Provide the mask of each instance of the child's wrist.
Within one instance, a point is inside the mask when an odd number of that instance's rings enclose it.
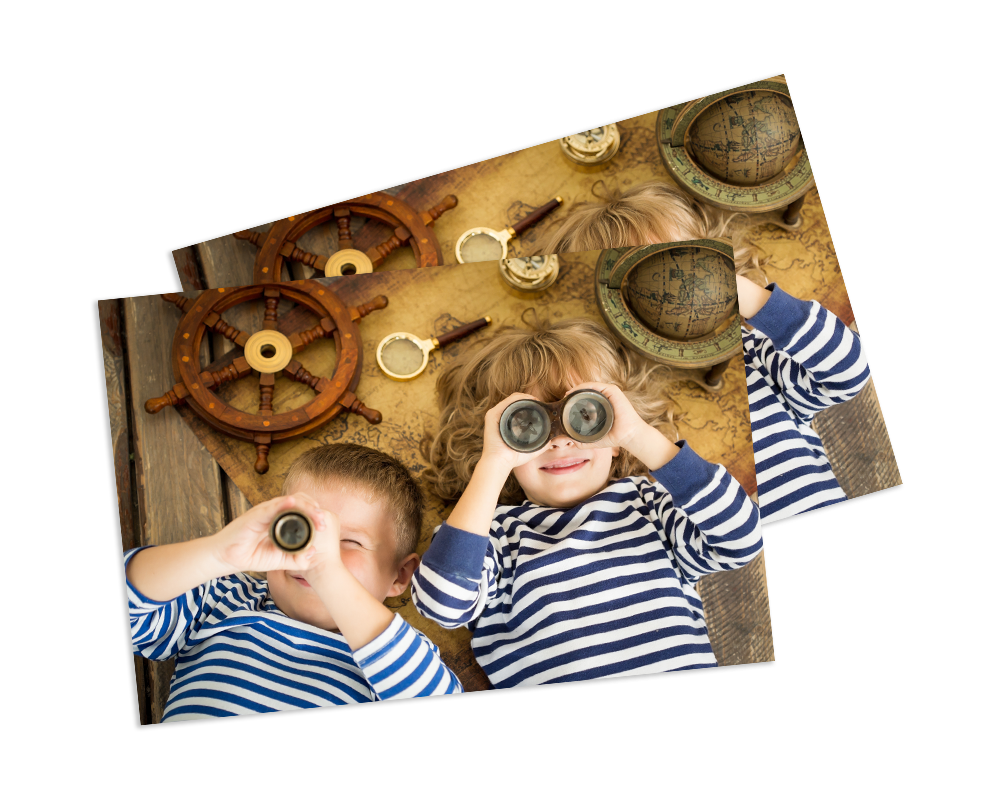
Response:
[[[497,485],[501,489],[506,482],[512,470],[512,466],[504,460],[502,456],[493,453],[483,455],[474,467],[473,474],[490,485]]]
[[[635,432],[627,443],[622,443],[622,447],[639,460],[651,471],[659,469],[669,462],[679,451],[677,445],[672,442],[660,431],[651,425],[644,422]]]

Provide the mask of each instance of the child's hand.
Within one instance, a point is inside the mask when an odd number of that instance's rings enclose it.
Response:
[[[638,436],[647,432],[650,427],[637,413],[628,399],[617,385],[594,382],[586,382],[573,387],[567,391],[566,395],[573,391],[584,389],[600,392],[610,401],[614,412],[614,422],[609,432],[601,439],[592,443],[576,442],[576,446],[582,448],[601,448],[618,446],[630,450],[629,444]]]
[[[522,453],[514,450],[507,446],[500,434],[500,419],[503,412],[511,403],[521,399],[539,400],[530,394],[516,392],[510,395],[488,411],[485,416],[484,425],[484,439],[482,461],[502,465],[509,470],[531,461],[538,456],[540,451],[529,453]]]
[[[606,436],[596,442],[590,444],[577,442],[576,447],[583,448],[620,447],[625,449],[652,470],[660,469],[679,452],[679,448],[658,430],[643,420],[619,387],[613,384],[589,382],[573,387],[570,391],[585,389],[599,391],[611,402],[615,418],[611,429]]]
[[[317,554],[325,550],[327,533],[332,515],[320,507],[314,499],[303,493],[298,493],[294,495],[279,497],[258,505],[241,515],[212,537],[216,558],[231,572],[244,571],[303,570],[310,566]],[[281,550],[271,540],[269,532],[271,522],[278,514],[291,510],[298,511],[312,519],[315,531],[313,540],[303,551],[291,553]],[[339,536],[337,544],[339,556]]]

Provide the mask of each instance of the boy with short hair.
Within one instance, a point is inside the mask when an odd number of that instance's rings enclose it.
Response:
[[[379,451],[353,444],[323,445],[295,460],[285,480],[283,494],[246,512],[213,536],[175,544],[132,550],[125,554],[133,651],[155,661],[177,657],[163,721],[367,702],[375,700],[462,692],[462,687],[430,641],[382,604],[383,599],[403,593],[419,560],[415,550],[421,527],[423,500],[419,488],[402,463]],[[285,553],[271,542],[268,529],[275,515],[294,509],[311,518],[315,531],[310,545],[300,553]],[[250,577],[248,571],[267,572],[267,580]]]

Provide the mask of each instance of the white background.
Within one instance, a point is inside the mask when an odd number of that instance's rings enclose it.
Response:
[[[979,795],[996,786],[997,520],[996,249],[997,71],[982,5],[713,3],[505,3],[477,10],[459,3],[183,3],[53,3],[5,7],[2,60],[5,377],[2,389],[5,449],[3,736],[7,796],[47,796],[87,790],[111,796],[177,797],[227,791],[300,795],[516,797],[637,794],[760,797]],[[783,72],[788,79],[905,485],[764,529],[777,663],[713,671],[139,729],[129,645],[96,300],[177,289],[169,250]]]

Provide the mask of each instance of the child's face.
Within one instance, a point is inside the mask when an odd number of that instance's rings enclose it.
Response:
[[[529,501],[545,507],[570,508],[586,500],[606,487],[609,479],[613,458],[619,454],[619,447],[584,447],[567,436],[561,435],[552,439],[533,460],[514,468],[513,473]],[[529,389],[528,393],[541,398],[537,391]],[[583,382],[575,379],[573,386]]]
[[[310,481],[302,481],[288,488],[288,494],[303,492],[315,499],[319,505],[338,517],[340,524],[341,558],[344,565],[372,596],[379,600],[402,593],[416,564],[416,557],[399,560],[394,526],[382,503],[369,503],[352,487],[331,484],[321,487]],[[290,617],[326,630],[335,630],[339,627],[300,571],[277,570],[266,573],[271,596],[280,609]]]

